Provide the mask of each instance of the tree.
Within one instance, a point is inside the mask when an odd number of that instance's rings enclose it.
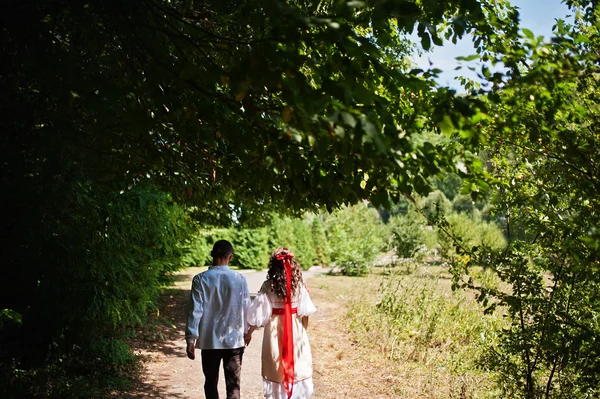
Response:
[[[145,306],[152,303],[158,283],[154,278],[171,270],[155,259],[171,258],[183,215],[176,214],[180,203],[202,224],[260,223],[272,210],[291,212],[369,200],[379,207],[414,191],[424,195],[429,189],[428,178],[442,170],[454,172],[458,161],[477,175],[478,160],[461,146],[479,141],[474,119],[481,100],[462,97],[433,83],[434,71],[409,71],[403,57],[409,48],[402,36],[416,27],[424,49],[473,31],[482,45],[494,42],[500,29],[510,29],[514,15],[509,7],[485,1],[398,2],[387,0],[368,2],[255,1],[244,3],[218,0],[203,2],[146,0],[88,2],[7,0],[1,6],[2,33],[0,47],[4,62],[0,67],[0,111],[7,116],[0,119],[1,189],[2,229],[0,245],[3,261],[2,280],[10,282],[1,299],[3,346],[10,349],[40,318],[52,321],[39,345],[22,345],[23,352],[3,354],[11,372],[20,367],[35,375],[37,367],[50,367],[71,354],[82,362],[97,358],[79,328],[113,339],[123,332],[98,327],[115,306],[128,311],[128,321],[138,320]],[[135,286],[137,269],[149,270],[151,295],[111,291],[97,275],[117,269]],[[423,129],[438,131],[447,132],[451,124],[461,127],[461,137],[444,146],[413,138]],[[76,309],[50,306],[72,297],[74,287],[88,287]],[[136,223],[159,209],[161,213],[151,229]],[[63,386],[74,392],[87,392],[74,383],[54,384],[57,396]],[[134,198],[164,198],[137,206]],[[123,250],[129,262],[113,256]],[[98,237],[104,237],[105,247],[97,245]],[[139,236],[128,228],[144,230]]]
[[[329,257],[333,263],[340,267],[344,275],[361,276],[367,274],[371,265],[386,243],[381,233],[383,224],[377,211],[363,203],[350,207],[342,207],[331,215],[326,222],[327,241],[329,242]]]
[[[600,109],[597,91],[600,60],[598,36],[600,9],[596,3],[569,1],[576,15],[574,24],[558,20],[552,42],[546,43],[525,29],[510,40],[515,45],[498,48],[494,59],[510,67],[506,73],[487,74],[491,87],[486,96],[488,112],[482,116],[482,128],[489,137],[489,150],[493,157],[492,184],[496,191],[496,213],[503,215],[509,244],[504,252],[494,257],[481,248],[471,252],[474,264],[482,264],[493,270],[503,283],[498,290],[480,287],[460,275],[469,269],[455,266],[455,281],[479,291],[479,299],[493,308],[499,306],[506,308],[511,325],[503,334],[500,346],[490,353],[489,364],[501,372],[501,380],[507,396],[528,398],[573,397],[595,397],[600,392],[599,363],[600,265],[598,233],[600,222],[600,181],[598,177]]]

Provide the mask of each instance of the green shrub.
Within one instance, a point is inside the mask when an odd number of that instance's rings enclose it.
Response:
[[[118,382],[123,367],[131,362],[132,357],[126,345],[119,341],[133,326],[142,323],[149,309],[154,308],[161,286],[180,265],[181,243],[188,231],[184,209],[171,200],[170,196],[151,187],[141,185],[119,192],[97,185],[79,183],[64,193],[66,200],[61,208],[49,210],[42,225],[31,231],[29,246],[40,251],[23,251],[21,270],[11,270],[20,274],[14,283],[4,288],[6,294],[11,294],[11,319],[3,321],[0,330],[2,381],[8,381],[9,389],[26,389],[16,396],[31,397],[39,391],[50,397],[94,396],[94,386]]]
[[[279,247],[285,247],[293,250],[295,240],[294,231],[291,217],[285,217],[278,215],[274,215],[268,227],[268,241],[269,251],[271,252]]]
[[[383,225],[378,213],[375,209],[368,207],[364,202],[350,207],[344,206],[330,216],[327,221],[327,240],[330,246],[329,255],[332,262],[341,267],[343,273],[347,275],[363,275],[367,274],[370,266],[385,245],[385,241],[382,237],[382,231]]]
[[[209,265],[211,262],[210,254],[212,247],[208,242],[207,236],[206,232],[200,232],[185,241],[183,248],[184,253],[182,257],[182,263],[184,267]]]
[[[460,245],[464,248],[469,250],[475,247],[494,252],[502,250],[506,245],[506,240],[500,228],[492,222],[481,221],[480,212],[475,212],[471,215],[464,213],[454,213],[445,218],[448,224],[447,228],[453,235],[459,239]],[[457,253],[455,242],[443,232],[438,232],[438,236],[443,256],[449,259],[453,259]]]
[[[311,230],[310,226],[305,219],[285,217],[277,215],[272,218],[270,226],[268,228],[268,233],[269,253],[278,247],[287,247],[294,253],[298,261],[303,268],[308,268],[312,266],[315,255]]]
[[[437,220],[444,216],[449,214],[452,208],[452,204],[445,196],[441,191],[437,190],[430,193],[426,198],[421,200],[419,205],[424,213],[428,220],[433,221]]]
[[[312,266],[315,255],[311,230],[311,226],[303,219],[292,219],[292,223],[294,234],[294,252],[298,261],[303,268],[307,269]]]
[[[452,211],[459,213],[472,213],[486,209],[484,213],[488,215],[491,207],[486,200],[473,201],[470,195],[461,194],[461,195],[456,196],[452,202]]]
[[[321,220],[322,215],[315,215],[312,222],[311,227],[312,240],[314,251],[314,255],[313,264],[320,265],[325,267],[329,265],[329,260],[328,256],[329,248],[324,226]]]
[[[267,245],[268,236],[266,228],[258,228],[256,229],[239,229],[234,231],[234,236],[233,243],[235,254],[234,258],[235,258],[236,265],[246,268],[261,270],[267,267],[269,258],[269,249]]]
[[[406,215],[399,214],[391,218],[389,223],[391,230],[391,249],[394,249],[399,257],[406,258],[412,258],[419,253],[423,254],[433,248],[434,243],[429,243],[433,246],[429,248],[425,242],[427,231],[426,220],[422,215],[418,213],[412,208]]]
[[[460,193],[463,183],[461,178],[457,175],[453,173],[449,173],[442,178],[435,177],[431,179],[432,184],[436,189],[441,191],[450,201],[453,201],[456,196]]]

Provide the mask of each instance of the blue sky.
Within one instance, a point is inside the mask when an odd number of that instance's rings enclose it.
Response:
[[[473,47],[471,37],[465,37],[455,45],[450,42],[444,42],[444,46],[440,47],[436,47],[431,51],[419,57],[413,57],[413,61],[422,69],[430,69],[430,60],[432,64],[431,68],[438,68],[444,71],[437,80],[440,84],[449,86],[458,89],[460,84],[453,78],[461,74],[475,79],[475,74],[465,68],[455,72],[454,68],[460,64],[455,58],[458,56],[468,56],[476,53]],[[518,7],[520,12],[521,28],[525,28],[530,29],[536,36],[543,35],[547,41],[551,37],[552,28],[557,18],[564,18],[570,13],[566,5],[562,4],[560,0],[510,0],[512,4]],[[418,40],[417,34],[413,34],[413,40]]]

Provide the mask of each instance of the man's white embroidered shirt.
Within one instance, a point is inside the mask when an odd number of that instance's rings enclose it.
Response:
[[[244,335],[248,329],[245,317],[250,301],[248,286],[245,277],[241,274],[232,270],[227,266],[211,266],[208,270],[195,276],[192,283],[191,297],[186,330],[186,340],[188,344],[193,343],[200,349],[230,349],[244,347]]]

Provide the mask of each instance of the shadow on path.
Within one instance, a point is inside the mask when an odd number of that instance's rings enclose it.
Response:
[[[135,388],[128,392],[124,393],[120,393],[112,395],[111,398],[126,399],[136,399],[159,398],[164,398],[183,399],[187,397],[184,393],[180,393],[166,392],[166,390],[158,387],[154,383],[138,382]]]
[[[189,290],[173,288],[164,289],[159,299],[159,311],[155,314],[151,316],[147,324],[138,330],[136,340],[132,343],[135,349],[143,351],[147,351],[160,352],[169,357],[186,357],[185,347],[182,343],[184,339],[187,306],[189,295]]]

